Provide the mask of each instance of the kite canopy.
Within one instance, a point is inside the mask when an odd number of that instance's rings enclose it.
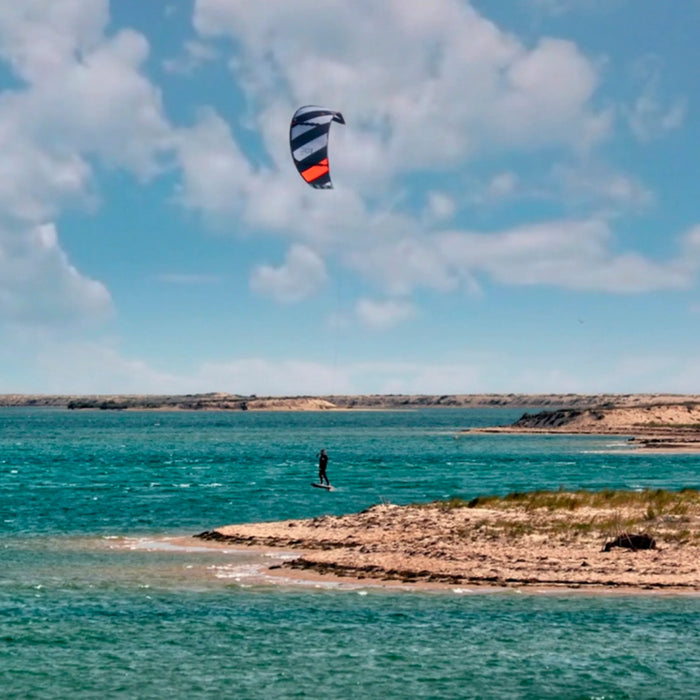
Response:
[[[298,109],[293,116],[290,127],[290,147],[293,160],[302,178],[312,187],[322,189],[329,189],[333,187],[330,176],[328,153],[329,130],[332,121],[345,124],[344,118],[341,113],[316,106],[305,106]]]

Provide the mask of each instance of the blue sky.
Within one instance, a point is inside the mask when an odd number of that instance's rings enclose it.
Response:
[[[700,119],[700,1],[635,0],[268,0],[29,0],[0,6],[0,256],[0,393],[173,393],[219,391],[246,394],[561,392],[700,392]],[[296,107],[315,103],[343,112],[347,125],[334,124],[329,138],[333,191],[313,190],[298,177],[287,148],[289,121]]]

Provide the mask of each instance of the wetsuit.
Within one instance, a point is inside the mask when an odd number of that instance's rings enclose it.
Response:
[[[319,456],[319,483],[324,484],[324,480],[327,485],[331,485],[327,477],[326,472],[328,460],[328,457],[326,453],[322,451]]]

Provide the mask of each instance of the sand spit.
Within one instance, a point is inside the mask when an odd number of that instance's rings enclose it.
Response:
[[[405,506],[382,504],[352,515],[226,526],[202,533],[196,537],[226,544],[299,550],[301,555],[281,567],[325,575],[408,583],[482,586],[646,590],[674,590],[700,592],[700,493],[690,490],[676,494],[649,492],[628,495],[623,492],[528,494],[500,499],[475,499],[468,503],[461,501]],[[623,533],[643,533],[654,540],[655,548],[642,551],[616,547],[604,552],[604,545]]]
[[[526,413],[517,421],[509,426],[465,430],[462,434],[482,432],[495,433],[530,433],[603,434],[629,436],[632,446],[649,451],[700,451],[700,402],[690,401],[661,403],[632,406],[610,406],[600,405],[592,408],[578,409],[568,408],[544,411],[532,414]]]

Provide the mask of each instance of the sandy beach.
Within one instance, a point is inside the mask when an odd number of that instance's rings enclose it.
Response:
[[[224,526],[199,534],[198,538],[214,543],[299,551],[298,557],[281,565],[283,569],[309,574],[349,578],[362,581],[390,581],[419,585],[484,586],[599,590],[700,592],[700,493],[686,490],[677,494],[665,492],[626,493],[622,492],[525,494],[503,499],[476,499],[470,502],[450,502],[404,506],[382,503],[357,514],[309,519]],[[645,549],[613,546],[607,552],[604,547],[621,534],[643,534],[652,539],[655,548]]]

